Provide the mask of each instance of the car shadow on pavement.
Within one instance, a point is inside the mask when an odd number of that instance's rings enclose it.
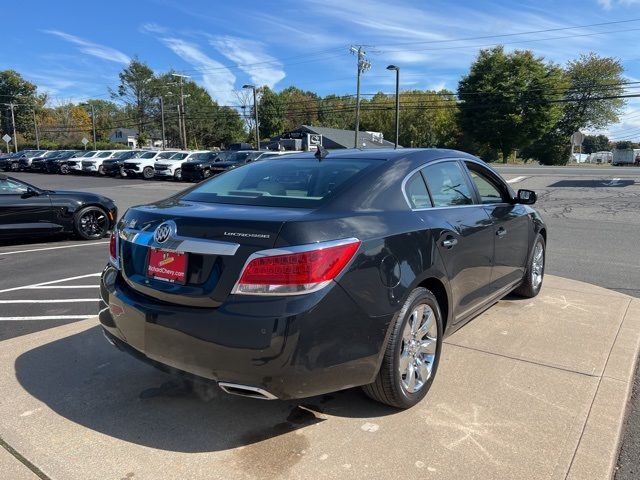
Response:
[[[376,417],[397,413],[398,410],[378,404],[369,399],[357,388],[297,401],[270,401],[251,399],[225,394],[215,385],[202,383],[186,388],[181,380],[150,367],[117,350],[103,339],[100,327],[96,326],[84,331],[35,348],[20,355],[15,362],[15,374],[22,387],[31,395],[65,418],[90,429],[115,438],[153,448],[179,452],[208,452],[225,450],[279,438],[285,434],[325,421],[332,416],[362,418]],[[288,441],[306,441],[304,435],[286,436]]]

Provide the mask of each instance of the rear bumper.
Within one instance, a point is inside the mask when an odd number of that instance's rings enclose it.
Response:
[[[116,339],[115,343],[136,356],[165,370],[173,370],[220,382],[226,382],[260,388],[281,399],[301,398],[371,383],[378,371],[391,316],[368,317],[350,298],[339,285],[333,284],[318,292],[302,296],[266,297],[230,295],[225,303],[216,308],[202,308],[168,305],[138,293],[129,287],[115,268],[108,266],[103,273],[101,283],[100,321],[107,334]]]

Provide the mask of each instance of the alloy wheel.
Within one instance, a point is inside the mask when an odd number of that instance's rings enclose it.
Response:
[[[399,357],[398,368],[403,388],[409,393],[415,393],[422,389],[431,376],[436,354],[438,329],[433,309],[428,304],[420,304],[415,307],[405,325],[402,336],[402,346]]]
[[[108,225],[107,217],[104,211],[98,208],[91,208],[82,214],[79,220],[78,225],[81,232],[86,238],[95,237],[101,237],[106,233]]]
[[[544,249],[542,244],[538,242],[535,247],[534,250],[531,269],[531,283],[534,288],[538,288],[542,282],[543,278],[544,270]]]

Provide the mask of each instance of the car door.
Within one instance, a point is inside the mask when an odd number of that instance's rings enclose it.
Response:
[[[52,205],[48,195],[34,190],[30,192],[27,185],[9,178],[0,178],[0,237],[10,237],[29,234],[48,233],[57,228],[52,222]]]
[[[465,165],[477,193],[479,200],[485,211],[492,221],[495,241],[494,262],[491,282],[495,291],[500,290],[521,280],[523,276],[528,253],[530,228],[529,218],[523,205],[513,203],[510,190],[506,183],[496,174],[481,164],[473,161],[465,161]]]
[[[490,219],[482,206],[475,203],[474,191],[462,164],[457,160],[448,160],[427,164],[420,172],[427,185],[432,207],[415,209],[423,219],[427,228],[431,231],[449,278],[452,295],[454,322],[460,321],[482,303],[489,293],[489,287],[491,276],[494,237]]]

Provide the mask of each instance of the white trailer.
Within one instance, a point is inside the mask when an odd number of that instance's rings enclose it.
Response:
[[[614,149],[613,154],[612,165],[636,165],[640,164],[640,149]]]

